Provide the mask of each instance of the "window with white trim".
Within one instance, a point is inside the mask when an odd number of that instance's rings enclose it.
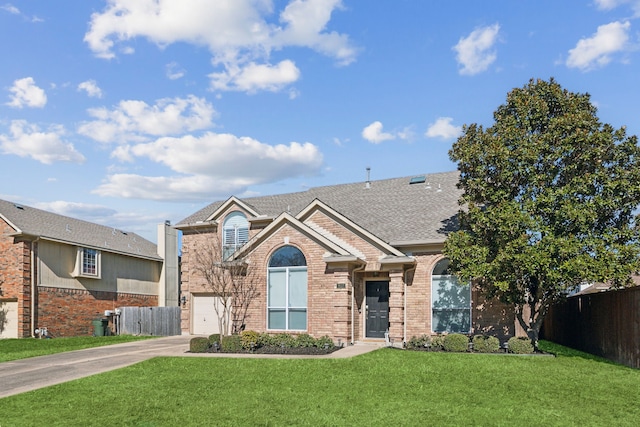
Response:
[[[223,259],[228,259],[231,255],[248,241],[249,237],[249,226],[248,221],[243,212],[235,211],[227,215],[223,224]]]
[[[470,285],[461,283],[455,275],[450,274],[449,269],[449,259],[442,259],[435,266],[432,273],[432,296],[431,300],[432,316],[432,331],[436,333],[448,332],[467,333],[471,331],[471,292]]]
[[[77,250],[75,267],[72,275],[75,277],[101,278],[101,252],[95,249],[83,247],[78,247]]]
[[[267,326],[268,330],[307,330],[307,266],[305,257],[299,249],[288,245],[280,248],[271,256],[268,269]]]

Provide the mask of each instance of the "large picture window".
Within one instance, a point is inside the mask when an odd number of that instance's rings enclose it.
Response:
[[[249,228],[247,218],[242,212],[235,211],[227,215],[223,224],[223,259],[228,259],[233,253],[247,242],[249,237]]]
[[[268,294],[267,298],[268,312],[268,323],[267,328],[271,330],[307,330],[307,266],[305,257],[300,250],[292,246],[283,246],[274,253],[270,259],[268,270]]]
[[[449,259],[442,259],[436,265],[432,273],[432,331],[437,333],[448,332],[466,333],[470,332],[471,322],[471,294],[470,285],[461,283],[456,276],[450,274],[449,269]]]

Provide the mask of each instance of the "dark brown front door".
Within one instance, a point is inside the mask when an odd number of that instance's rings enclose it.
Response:
[[[389,326],[389,321],[388,317],[389,311],[389,281],[368,281],[366,284],[366,296],[365,300],[366,306],[366,337],[371,338],[384,338],[385,334]]]

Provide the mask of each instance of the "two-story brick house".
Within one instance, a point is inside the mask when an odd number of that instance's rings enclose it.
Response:
[[[0,337],[31,337],[36,329],[47,328],[49,334],[56,337],[63,336],[92,335],[92,320],[103,316],[105,311],[127,306],[178,306],[177,231],[168,224],[158,225],[158,245],[133,233],[60,215],[0,199],[0,312]]]
[[[257,268],[260,275],[260,295],[251,304],[245,328],[262,332],[308,333],[317,337],[329,334],[335,341],[389,340],[399,344],[415,336],[445,332],[486,333],[501,337],[512,336],[516,331],[514,314],[504,306],[486,301],[468,285],[460,284],[455,277],[448,274],[448,261],[441,255],[447,232],[455,229],[460,191],[457,187],[458,171],[314,188],[302,192],[247,198],[232,197],[209,205],[175,225],[183,232],[182,273],[183,310],[182,323],[183,333],[204,334],[218,332],[213,311],[216,296],[212,294],[194,268],[195,254],[200,242],[210,239],[218,239],[235,260],[250,259],[251,268]]]

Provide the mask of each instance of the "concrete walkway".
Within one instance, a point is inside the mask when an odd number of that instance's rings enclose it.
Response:
[[[200,353],[189,353],[189,342],[193,336],[181,335],[106,346],[30,358],[0,363],[0,398],[9,396],[61,383],[128,366],[158,356],[205,357],[284,358],[345,358],[352,357],[372,351],[381,347],[379,344],[359,343],[341,349],[327,355],[317,356],[250,354]]]

